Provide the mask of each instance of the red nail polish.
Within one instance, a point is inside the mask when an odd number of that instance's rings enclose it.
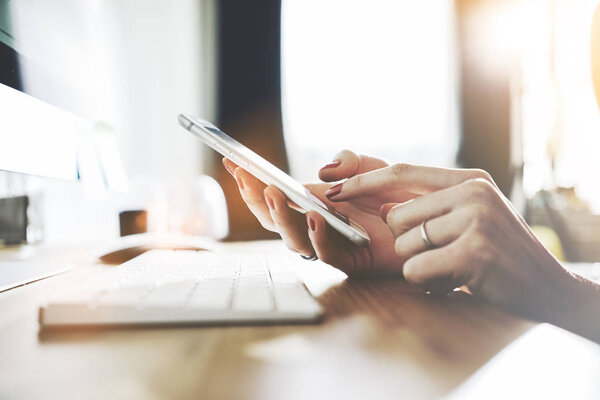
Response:
[[[334,168],[339,166],[341,163],[341,161],[339,160],[335,160],[331,162],[322,167],[321,170],[326,169]]]
[[[387,217],[388,211],[381,208],[379,212],[379,215],[383,222],[386,223],[387,223]]]
[[[315,222],[311,217],[307,215],[307,223],[310,229],[310,230],[314,232],[316,230],[316,226]]]
[[[243,190],[244,190],[244,184],[242,179],[236,172],[234,175],[240,189]]]
[[[275,210],[275,206],[273,201],[269,196],[265,195],[265,199],[269,209],[271,210]]]
[[[340,183],[333,186],[326,191],[325,194],[328,198],[330,198],[337,195],[341,192],[343,183]]]

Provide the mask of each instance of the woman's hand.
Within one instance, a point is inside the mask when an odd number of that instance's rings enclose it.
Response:
[[[373,197],[365,196],[352,201],[335,203],[335,209],[360,224],[368,233],[371,239],[370,247],[365,248],[357,247],[328,226],[323,218],[314,211],[302,214],[295,205],[291,204],[282,192],[273,186],[266,187],[263,183],[228,159],[223,159],[224,166],[235,177],[243,199],[264,228],[279,233],[288,248],[306,256],[316,255],[323,261],[349,274],[369,273],[375,270],[400,274],[401,258],[395,253],[393,248],[394,238],[391,232],[379,216],[379,211],[382,201],[378,196]],[[319,173],[319,177],[326,182],[335,182],[352,176],[386,167],[388,164],[380,159],[357,155],[349,151],[343,151],[334,157],[335,161],[322,168]],[[326,183],[306,185],[312,193],[330,206],[334,205],[325,194],[333,185]],[[395,198],[409,199],[413,195],[395,191]]]
[[[488,174],[479,170],[457,170],[398,164],[348,178],[329,199],[335,202],[350,202],[365,198],[384,197],[399,191],[415,194],[413,200],[383,206],[382,215],[394,237],[394,249],[399,258],[404,259],[403,274],[407,281],[426,290],[445,293],[459,287],[466,287],[470,292],[505,308],[529,317],[558,323],[568,327],[574,325],[559,319],[578,314],[576,308],[584,286],[591,287],[589,283],[575,278],[566,271],[538,240],[511,204],[500,192]],[[423,222],[428,239],[433,246],[428,246],[422,235],[421,226]],[[600,297],[598,292],[595,305]]]
[[[600,286],[567,272],[537,239],[511,204],[499,191],[490,176],[482,170],[433,168],[403,164],[389,165],[383,161],[344,151],[337,155],[335,161],[320,170],[319,177],[326,182],[345,181],[338,185],[323,184],[307,185],[314,194],[363,226],[372,238],[369,248],[358,248],[327,227],[322,217],[311,211],[306,217],[295,210],[282,193],[274,187],[266,187],[251,175],[228,160],[223,161],[230,173],[236,177],[243,198],[265,228],[279,232],[288,247],[304,255],[318,255],[320,259],[350,274],[371,271],[403,273],[407,281],[426,290],[445,293],[460,287],[493,303],[530,318],[551,322],[600,342]],[[421,235],[420,226],[423,222],[432,247],[427,246]]]

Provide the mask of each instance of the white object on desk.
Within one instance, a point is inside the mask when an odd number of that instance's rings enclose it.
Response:
[[[49,264],[37,262],[23,261],[0,261],[0,292],[46,278],[66,272],[72,268],[70,266]]]
[[[40,308],[40,324],[45,327],[79,325],[186,324],[287,322],[314,322],[322,315],[322,310],[293,270],[294,255],[277,255],[243,254],[227,252],[211,252],[155,250],[145,253],[124,264],[99,274],[70,291],[50,300]]]
[[[212,239],[204,237],[175,233],[144,233],[121,237],[110,244],[102,247],[97,256],[102,262],[109,264],[121,264],[149,250],[158,249],[181,250],[218,250],[220,243]]]

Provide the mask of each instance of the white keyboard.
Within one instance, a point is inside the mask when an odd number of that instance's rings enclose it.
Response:
[[[322,309],[293,270],[291,255],[269,255],[187,251],[152,250],[110,270],[97,274],[77,287],[50,300],[40,308],[40,325],[45,326],[90,325],[171,324],[250,323],[279,322],[314,322],[322,315]]]

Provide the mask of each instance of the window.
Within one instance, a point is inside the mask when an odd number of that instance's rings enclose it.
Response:
[[[349,148],[364,154],[376,155],[394,162],[400,161],[441,165],[453,165],[458,143],[456,113],[452,13],[452,2],[445,0],[421,2],[390,0],[373,0],[368,2],[353,0],[284,0],[282,7],[282,97],[284,132],[292,174],[302,180],[314,180],[318,169],[341,149]]]
[[[522,78],[521,97],[525,193],[531,196],[539,189],[558,185],[575,187],[579,195],[583,198],[596,210],[600,210],[600,185],[597,180],[600,170],[600,116],[593,92],[590,64],[590,43],[591,21],[597,0],[526,1],[522,11],[529,23],[521,49],[522,67]]]

